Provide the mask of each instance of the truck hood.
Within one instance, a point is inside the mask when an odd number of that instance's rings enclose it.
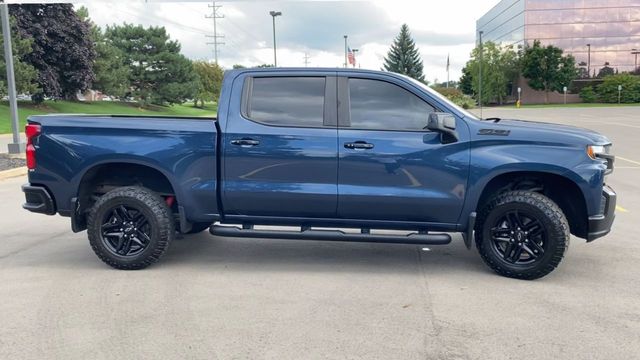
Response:
[[[606,145],[611,143],[607,137],[599,133],[592,130],[573,126],[550,123],[543,122],[508,119],[503,119],[496,123],[488,121],[486,122],[497,126],[498,129],[511,130],[511,135],[517,137],[529,137],[535,134],[538,136],[584,145]]]

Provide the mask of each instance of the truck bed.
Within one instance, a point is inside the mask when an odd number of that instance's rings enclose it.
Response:
[[[30,173],[30,183],[46,186],[54,195],[58,214],[69,215],[72,208],[72,202],[83,178],[92,174],[98,165],[117,162],[125,166],[145,166],[156,169],[166,177],[179,197],[189,204],[195,219],[209,220],[207,215],[217,213],[216,185],[217,169],[216,157],[217,137],[216,118],[189,117],[57,114],[53,115],[31,116],[28,122],[41,124],[41,133],[35,146],[47,151],[37,151],[38,170]]]

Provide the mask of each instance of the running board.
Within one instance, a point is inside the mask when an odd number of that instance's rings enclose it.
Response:
[[[250,228],[242,228],[234,226],[230,226],[212,225],[209,230],[212,235],[227,237],[260,238],[298,240],[344,241],[349,242],[362,242],[385,243],[433,245],[443,245],[451,243],[451,235],[442,233],[437,234],[421,233],[412,233],[405,235],[370,234],[368,229],[363,229],[360,234],[356,233],[349,233],[339,230],[327,230],[307,229],[303,228],[299,231],[258,230]]]

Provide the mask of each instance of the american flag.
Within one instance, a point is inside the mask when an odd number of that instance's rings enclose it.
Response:
[[[354,51],[349,47],[348,50],[348,63],[351,65],[355,66],[356,62],[355,55]]]

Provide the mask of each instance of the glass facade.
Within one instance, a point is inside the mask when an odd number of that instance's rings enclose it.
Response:
[[[477,30],[483,32],[483,41],[493,41],[508,45],[523,45],[539,39],[543,45],[553,45],[559,47],[576,58],[576,62],[585,68],[590,67],[590,74],[597,73],[605,64],[619,71],[633,71],[637,65],[636,61],[637,55],[632,53],[640,51],[640,0],[503,0],[477,21]]]

